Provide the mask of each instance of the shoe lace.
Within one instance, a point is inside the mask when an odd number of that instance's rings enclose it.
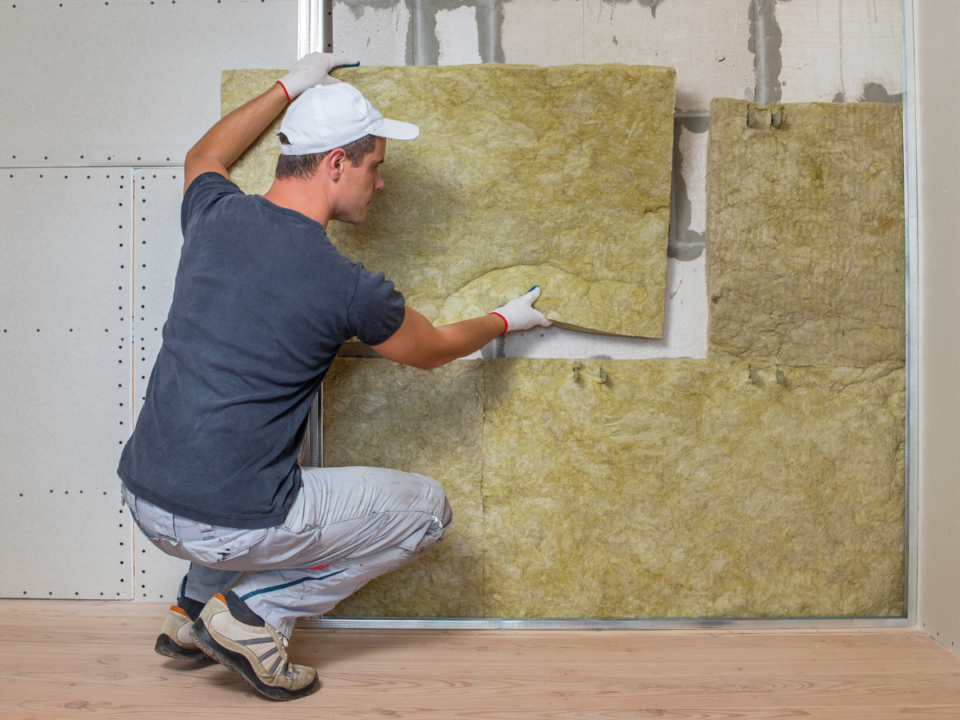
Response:
[[[280,642],[279,652],[283,661],[277,670],[275,674],[282,674],[291,680],[295,678],[300,674],[300,670],[290,663],[288,657],[288,652],[289,641],[287,637],[278,633]]]

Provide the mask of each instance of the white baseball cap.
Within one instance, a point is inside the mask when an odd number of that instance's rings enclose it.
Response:
[[[410,140],[418,137],[419,129],[416,125],[385,118],[356,88],[346,83],[341,82],[307,89],[289,107],[281,123],[281,132],[291,144],[281,143],[281,154],[286,155],[303,155],[327,152],[371,134],[375,136],[398,140]]]

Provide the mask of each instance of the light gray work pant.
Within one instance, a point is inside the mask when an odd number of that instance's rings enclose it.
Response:
[[[289,638],[297,617],[321,615],[368,582],[419,557],[442,538],[452,519],[452,511],[439,482],[421,475],[370,467],[340,467],[336,468],[302,468],[303,485],[283,524],[272,528],[251,530],[215,526],[179,517],[137,497],[124,487],[124,498],[138,526],[148,539],[163,552],[192,562],[178,594],[205,603],[216,593],[233,589],[254,612]]]

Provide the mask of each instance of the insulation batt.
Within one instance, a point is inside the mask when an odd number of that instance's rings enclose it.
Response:
[[[482,361],[459,361],[428,372],[383,360],[337,359],[324,381],[323,444],[325,466],[379,466],[431,476],[443,485],[454,512],[454,520],[443,541],[422,558],[372,582],[338,605],[332,614],[341,616],[474,617],[482,616],[482,543],[481,454],[483,403],[482,399],[483,373]]]
[[[813,103],[762,106],[738,100],[712,100],[708,158],[707,277],[710,306],[709,339],[711,355],[787,365],[829,365],[862,367],[878,362],[905,362],[905,271],[902,112],[901,105]]]
[[[337,615],[370,617],[613,618],[900,616],[904,606],[904,370],[895,363],[850,367],[790,368],[715,360],[611,361],[528,360],[458,361],[428,373],[372,359],[337,360],[325,384],[324,434],[327,465],[377,465],[430,474],[446,486],[456,518],[445,541],[417,562],[369,584],[335,609]]]
[[[392,279],[411,305],[439,325],[484,314],[539,284],[544,291],[536,307],[560,325],[611,334],[659,338],[662,333],[666,272],[676,71],[671,68],[615,65],[580,65],[546,68],[489,64],[450,67],[380,67],[339,69],[335,76],[356,86],[388,117],[418,124],[422,134],[414,141],[389,143],[382,173],[385,183],[362,226],[330,222],[329,236],[345,254]],[[269,188],[279,148],[275,134],[279,120],[230,170],[244,191],[261,193]],[[225,113],[257,95],[284,73],[280,71],[227,71],[223,75],[222,108]]]
[[[904,371],[892,364],[860,368],[788,368],[779,383],[775,367],[711,361],[585,361],[574,378],[571,361],[511,359],[486,362],[483,461],[484,537],[484,612],[486,617],[549,618],[613,618],[899,616],[903,613],[904,505]]]

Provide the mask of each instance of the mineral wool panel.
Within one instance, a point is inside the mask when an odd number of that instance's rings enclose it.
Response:
[[[902,616],[904,582],[904,371],[893,363],[861,368],[785,368],[712,361],[572,361],[492,360],[485,364],[484,480],[484,616],[495,618],[689,618]]]
[[[839,104],[810,103],[761,106],[739,100],[715,99],[710,108],[707,277],[710,306],[709,342],[712,355],[788,365],[829,365],[862,367],[879,362],[905,362],[904,211],[901,106],[875,103]]]
[[[544,290],[537,307],[559,325],[610,334],[659,338],[662,331],[669,216],[675,73],[672,68],[614,65],[549,67],[486,65],[449,67],[363,67],[338,70],[337,77],[358,87],[387,117],[418,124],[422,134],[414,141],[389,143],[382,173],[385,183],[361,226],[332,222],[327,231],[344,253],[393,280],[411,305],[439,324],[481,315],[539,284]],[[230,171],[245,191],[262,193],[269,187],[279,151],[274,124]],[[225,71],[221,102],[225,113],[257,95],[283,74],[279,71]]]
[[[376,466],[423,474],[435,478],[443,485],[454,512],[454,521],[443,541],[418,560],[373,581],[335,608],[334,615],[357,617],[480,617],[482,610],[482,504],[480,491],[483,408],[482,393],[483,371],[481,361],[458,361],[429,372],[377,359],[337,359],[324,382],[324,466]]]

